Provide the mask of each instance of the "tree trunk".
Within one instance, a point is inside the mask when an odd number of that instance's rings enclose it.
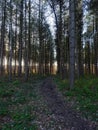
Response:
[[[70,4],[69,7],[69,18],[70,16],[69,23],[69,33],[70,37],[69,37],[70,51],[70,89],[73,89],[74,85],[75,75],[75,44],[76,40],[75,31],[75,0],[70,0],[69,3]]]
[[[88,41],[87,46],[87,51],[88,55],[87,53],[88,57],[87,55],[88,63],[88,74],[92,73],[91,72],[91,67],[90,62],[91,64],[90,52],[90,43]]]
[[[12,78],[12,57],[13,53],[11,52],[13,52],[12,47],[12,0],[10,0],[10,18],[9,31],[9,47],[10,51],[9,62],[9,80],[13,79]]]
[[[18,72],[18,76],[21,76],[22,70],[22,56],[23,42],[23,0],[21,0],[20,5],[21,3],[20,8],[20,29],[19,42],[19,65]]]
[[[3,1],[2,2],[2,17],[1,30],[1,37],[0,50],[0,75],[2,75],[4,71],[3,66],[4,50],[5,51],[4,49],[5,45],[5,28],[6,14],[6,0],[5,0]]]
[[[31,0],[29,0],[29,23],[28,28],[29,26],[28,33],[28,52],[27,50],[28,54],[27,55],[28,67],[27,72],[28,70],[27,74],[28,73],[27,75],[29,76],[30,71],[30,67],[31,53]]]
[[[43,50],[42,45],[43,47],[42,43],[43,45],[42,36],[42,19],[43,21],[42,17],[41,4],[41,0],[39,0],[39,71],[38,69],[39,73],[39,74],[43,74],[43,68],[44,70],[43,65]]]
[[[25,67],[25,71],[24,69],[25,73],[25,81],[29,80],[28,79],[28,46],[27,33],[27,8],[26,10],[27,5],[27,1],[25,0],[25,51],[24,55]],[[29,34],[28,33],[28,35],[29,35]]]
[[[59,25],[59,37],[60,51],[60,74],[62,79],[66,78],[65,77],[65,72],[64,59],[64,52],[65,54],[64,49],[63,35],[63,25],[62,14],[63,4],[63,0],[61,0],[59,4],[60,8],[60,12]]]
[[[95,51],[95,55],[94,58],[95,56],[94,60],[95,70],[95,75],[98,75],[98,19],[96,14],[95,19],[95,29],[96,31],[94,43],[95,43],[94,46]]]
[[[15,63],[14,70],[14,74],[15,76],[17,72],[16,71],[17,67],[16,63],[17,59],[17,10],[18,12],[17,7],[18,4],[16,2],[16,16],[15,21],[16,19],[15,28],[15,47],[14,58],[15,62],[13,63]]]

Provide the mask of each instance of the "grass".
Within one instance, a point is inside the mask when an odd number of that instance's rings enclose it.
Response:
[[[27,82],[19,81],[18,79],[14,80],[11,82],[4,82],[4,80],[1,80],[0,83],[0,129],[3,130],[37,130],[38,128],[37,124],[31,123],[37,120],[36,112],[35,108],[35,106],[37,110],[37,108],[39,103],[41,99],[40,95],[37,94],[36,90],[38,86],[43,78],[37,78],[37,75],[34,79],[34,77]]]
[[[42,123],[46,121],[47,117],[50,113],[49,114],[49,109],[47,109],[47,107],[44,102],[41,94],[39,93],[40,89],[38,88],[43,80],[45,78],[43,77],[37,76],[33,76],[28,82],[23,82],[23,80],[13,79],[13,81],[11,82],[6,81],[6,83],[4,79],[0,80],[0,130],[38,130],[41,124],[37,124],[37,122]],[[94,121],[98,121],[98,78],[96,77],[86,77],[75,81],[75,88],[71,91],[70,92],[68,80],[64,80],[62,81],[58,76],[58,78],[53,76],[55,81],[58,86],[58,88],[64,95],[66,100],[67,98],[70,105],[71,104],[72,107],[83,114],[83,116]]]
[[[85,78],[81,78],[75,81],[75,86],[73,90],[71,90],[69,89],[69,85],[68,80],[63,80],[63,81],[58,78],[55,78],[55,81],[58,85],[58,89],[62,92],[66,99],[68,99],[69,103],[72,103],[72,107],[78,111],[82,113],[82,115],[86,118],[94,121],[98,121],[98,77],[83,77]]]

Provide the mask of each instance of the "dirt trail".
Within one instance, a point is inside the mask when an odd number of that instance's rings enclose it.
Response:
[[[47,104],[48,108],[49,106],[49,110],[50,110],[52,115],[54,115],[54,117],[57,121],[58,124],[60,124],[59,130],[97,130],[96,126],[92,123],[86,120],[81,118],[80,115],[71,108],[69,108],[69,107],[65,101],[63,100],[62,96],[58,91],[57,93],[56,85],[54,84],[52,79],[51,78],[47,78],[43,83],[41,87],[41,92],[43,96],[43,98]],[[55,129],[53,130],[57,130],[59,129]],[[52,129],[53,128],[49,129],[52,130]]]

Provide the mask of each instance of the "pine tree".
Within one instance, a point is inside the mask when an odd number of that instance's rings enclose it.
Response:
[[[70,89],[73,89],[74,85],[75,75],[75,48],[76,38],[75,31],[76,33],[75,28],[75,0],[70,0],[69,3],[69,37],[70,51]]]

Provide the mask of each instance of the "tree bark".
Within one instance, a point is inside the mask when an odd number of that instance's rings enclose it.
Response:
[[[2,2],[2,17],[1,30],[1,37],[0,50],[0,75],[2,75],[4,71],[3,64],[4,52],[5,52],[4,48],[5,46],[5,29],[6,15],[6,0],[5,0],[3,1]]]
[[[9,50],[10,48],[9,52],[10,50],[9,63],[9,82],[12,78],[12,58],[13,54],[12,45],[12,0],[10,0],[10,18],[9,31]]]
[[[23,0],[21,0],[20,5],[20,29],[19,42],[19,65],[18,72],[18,76],[21,76],[22,72],[22,56],[23,42]]]
[[[16,12],[15,21],[16,19],[15,26],[15,46],[14,59],[15,63],[14,61],[15,64],[14,69],[14,75],[16,75],[17,71],[16,72],[17,68],[17,64],[16,66],[17,58],[17,38],[18,40],[17,31],[17,23],[18,25],[17,20],[18,18],[17,17],[18,9],[17,11],[17,6],[18,4],[16,2]]]
[[[94,63],[95,67],[95,75],[98,75],[98,19],[96,14],[95,19],[95,29],[96,31],[94,43],[95,53]]]
[[[82,76],[83,76],[84,72],[83,74],[83,51],[82,38],[83,24],[83,13],[82,4],[82,0],[76,0],[76,3],[74,4],[78,5],[76,7],[76,35],[77,39],[76,37],[77,41],[76,45],[77,45],[76,49],[76,53],[77,63],[76,62],[77,65],[77,69],[76,67],[78,78]]]
[[[70,0],[69,3],[69,18],[70,16],[69,21],[69,37],[70,51],[70,78],[69,76],[70,80],[70,89],[73,89],[74,85],[75,75],[75,44],[76,40],[75,31],[75,0]]]

